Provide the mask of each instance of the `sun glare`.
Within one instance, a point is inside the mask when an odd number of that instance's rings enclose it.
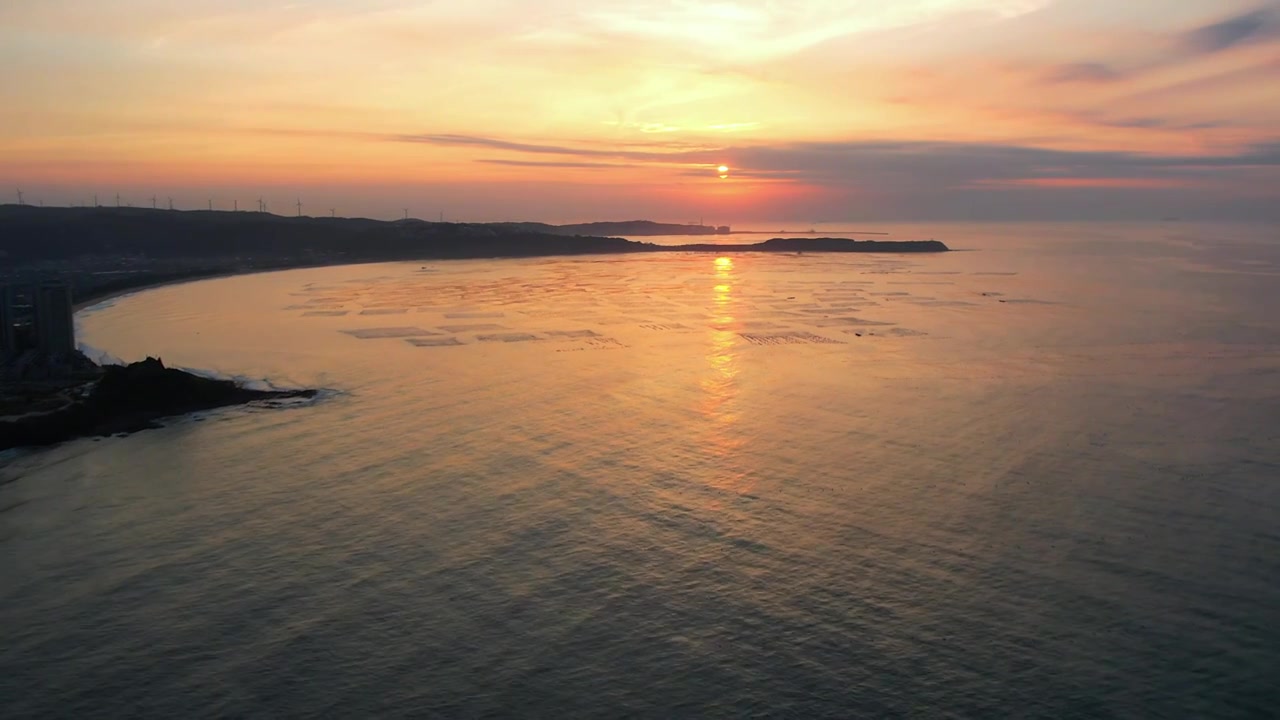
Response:
[[[723,179],[728,177],[729,172],[730,168],[726,165],[720,165],[717,169],[718,176]]]

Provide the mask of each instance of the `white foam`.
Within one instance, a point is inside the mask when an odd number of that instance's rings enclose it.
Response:
[[[77,348],[86,358],[99,365],[126,365],[128,363],[121,359],[104,351],[84,343],[78,343]]]

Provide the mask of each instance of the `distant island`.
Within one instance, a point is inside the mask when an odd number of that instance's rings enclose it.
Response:
[[[944,252],[949,248],[937,241],[854,240],[847,238],[777,238],[754,244],[668,246],[611,236],[615,234],[726,234],[729,228],[634,221],[555,226],[538,223],[462,223],[430,222],[414,219],[386,221],[359,218],[285,217],[262,212],[186,211],[96,207],[64,208],[0,205],[0,283],[29,284],[54,279],[71,283],[74,302],[80,306],[113,293],[168,282],[250,272],[372,262],[664,252],[854,252],[899,253]]]
[[[125,434],[158,427],[158,420],[206,410],[258,401],[312,398],[318,394],[313,390],[260,391],[243,387],[231,381],[204,378],[182,371],[165,367],[159,359],[151,358],[125,366],[94,367],[80,356],[80,371],[60,382],[47,382],[29,387],[25,398],[17,394],[14,386],[7,386],[0,421],[0,451],[20,447],[45,446],[83,437]]]
[[[945,252],[950,249],[942,242],[934,240],[900,241],[878,240],[857,240],[845,238],[818,237],[814,238],[798,238],[791,237],[770,239],[758,243],[744,244],[689,244],[677,246],[667,246],[667,249],[694,252],[776,252],[789,253],[818,252],[837,253],[842,252],[887,253],[928,253]]]

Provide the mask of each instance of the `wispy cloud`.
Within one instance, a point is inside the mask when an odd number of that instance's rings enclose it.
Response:
[[[1063,64],[1050,69],[1045,75],[1047,81],[1053,83],[1103,83],[1117,81],[1124,75],[1103,62],[1081,62]]]
[[[399,142],[462,146],[470,146],[526,153],[602,157],[617,156],[615,152],[585,148],[577,148],[510,141],[492,138],[452,134],[425,134],[417,135],[408,134],[391,136],[388,138]]]
[[[1045,81],[1051,83],[1112,83],[1144,74],[1194,62],[1202,57],[1224,52],[1247,44],[1280,40],[1280,2],[1276,2],[1248,12],[1169,34],[1147,56],[1133,59],[1126,65],[1109,60],[1092,59],[1060,64],[1051,67],[1042,75]]]
[[[396,142],[419,143],[450,146],[473,147],[532,154],[580,157],[625,159],[654,162],[716,162],[718,150],[681,143],[664,144],[655,143],[638,146],[630,145],[608,148],[585,144],[578,146],[533,143],[478,136],[451,134],[424,134],[420,135],[391,135],[386,138]]]
[[[40,81],[0,83],[0,175],[28,185],[40,176],[76,179],[75,162],[101,177],[230,178],[309,182],[322,172],[354,185],[376,181],[535,187],[549,197],[556,182],[650,188],[624,200],[682,203],[668,185],[704,179],[723,196],[748,197],[744,187],[779,193],[826,193],[844,203],[879,192],[944,204],[987,192],[994,207],[1012,192],[1054,198],[1091,189],[1197,199],[1189,188],[1225,182],[1263,194],[1279,180],[1273,147],[1245,144],[1280,136],[1280,107],[1271,91],[1280,72],[1280,0],[524,0],[357,0],[174,2],[167,0],[45,0],[0,3],[0,56],[12,77]],[[478,204],[522,202],[473,189]],[[712,168],[723,161],[735,168],[724,187]]]
[[[1251,41],[1280,38],[1280,12],[1273,7],[1264,7],[1257,10],[1236,16],[1188,31],[1181,36],[1178,45],[1182,51],[1192,54],[1206,54],[1219,52]]]
[[[645,164],[685,166],[685,174],[706,174],[708,165],[724,162],[734,167],[734,176],[779,179],[814,185],[873,185],[957,187],[996,182],[1037,184],[1041,187],[1099,185],[1122,187],[1185,186],[1209,172],[1240,168],[1280,168],[1280,142],[1254,145],[1233,153],[1198,155],[1058,150],[1016,145],[906,141],[791,142],[768,145],[728,146],[713,150],[679,151],[630,149],[617,151],[528,143],[475,136],[433,136],[433,141],[534,154],[592,158],[610,157],[632,161],[618,165],[593,161],[567,160],[554,162],[483,158],[479,162],[521,166],[628,168]],[[1165,122],[1154,118],[1134,120],[1134,124],[1153,125]]]
[[[795,53],[840,38],[933,23],[960,16],[983,16],[996,20],[1009,19],[1047,7],[1053,0],[898,0],[890,3],[879,0],[777,0],[770,3],[746,0],[720,0],[712,2],[653,0],[614,0],[599,3],[584,14],[584,21],[597,32],[620,36],[644,38],[705,49],[706,54],[748,60],[768,60]]]
[[[485,164],[519,167],[551,168],[588,169],[623,169],[636,167],[635,165],[622,163],[612,163],[577,161],[532,161],[489,158],[481,158],[474,161]]]
[[[978,180],[969,187],[984,188],[1104,188],[1150,190],[1156,189],[1187,188],[1197,187],[1197,183],[1189,178],[1140,178],[1118,177],[1050,177],[1046,178],[1026,178],[1007,180]]]

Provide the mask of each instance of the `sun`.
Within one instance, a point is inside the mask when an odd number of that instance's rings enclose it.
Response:
[[[717,170],[718,174],[722,177],[727,176],[729,172],[730,168],[726,165],[718,165]]]

